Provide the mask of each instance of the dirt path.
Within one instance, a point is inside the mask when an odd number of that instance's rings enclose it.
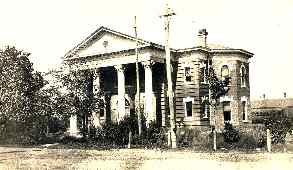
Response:
[[[235,169],[239,170],[254,169],[286,169],[291,170],[293,166],[293,154],[285,153],[274,153],[270,154],[266,153],[255,153],[251,154],[243,153],[197,153],[189,151],[171,151],[149,150],[138,149],[102,150],[103,151],[93,150],[65,149],[49,149],[27,148],[14,148],[0,147],[0,169],[96,169],[156,169],[160,170],[169,169],[198,169],[200,168],[205,170],[212,169]]]

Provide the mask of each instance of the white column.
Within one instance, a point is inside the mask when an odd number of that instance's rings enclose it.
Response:
[[[149,123],[150,119],[151,120],[155,121],[156,115],[155,117],[154,99],[153,101],[154,96],[153,91],[152,72],[152,65],[154,64],[152,60],[144,62],[143,63],[145,70],[145,114],[147,122]]]
[[[77,136],[79,131],[78,132],[77,123],[77,115],[71,115],[70,118],[70,131],[69,129],[70,136]]]
[[[93,93],[94,97],[101,97],[99,96],[98,96],[100,92],[100,71],[97,69],[95,69],[93,75]],[[92,123],[95,128],[99,127],[101,126],[100,121],[100,109],[98,105],[97,107],[92,113]]]
[[[115,68],[117,70],[118,84],[118,108],[117,106],[118,114],[118,121],[120,121],[125,115],[125,80],[124,69],[123,65],[119,65],[115,66]]]

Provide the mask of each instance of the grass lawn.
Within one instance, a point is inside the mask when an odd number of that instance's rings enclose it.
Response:
[[[2,147],[1,147],[0,148],[0,169],[161,169],[196,169],[200,168],[207,169],[218,169],[220,168],[231,169],[286,169],[291,170],[293,166],[293,153],[272,153],[270,154],[265,152],[255,153],[233,152],[215,152],[201,153],[188,150],[155,150],[133,149],[120,149],[98,150],[74,149],[57,149],[35,148]]]

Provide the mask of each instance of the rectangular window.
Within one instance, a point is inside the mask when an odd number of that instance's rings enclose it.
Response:
[[[191,80],[191,68],[189,67],[185,67],[185,80],[186,82],[190,82]]]
[[[246,76],[246,70],[244,66],[241,66],[240,74],[241,78],[241,87],[246,87],[246,78],[247,74]]]
[[[247,116],[246,113],[247,115],[246,110],[246,101],[242,101],[241,103],[242,113],[243,117],[243,121],[246,121],[247,120]]]
[[[225,101],[223,102],[223,106],[224,120],[225,123],[230,123],[231,119],[231,111],[230,102],[228,101]]]
[[[191,117],[192,115],[192,101],[187,101],[189,102],[185,102],[185,105],[187,117]]]
[[[225,123],[229,123],[231,120],[231,111],[224,111],[224,121]]]
[[[201,109],[202,107],[203,118],[208,118],[210,110],[209,105],[210,107],[209,102],[209,97],[207,96],[203,96],[202,98]]]
[[[208,118],[209,110],[209,105],[206,103],[204,103],[204,118]]]
[[[203,67],[201,68],[200,69],[200,82],[204,83],[205,81],[205,68]]]
[[[200,77],[199,78],[201,83],[207,83],[207,61],[203,61],[202,63],[201,61],[200,68],[200,75],[199,73]]]
[[[104,108],[101,108],[100,111],[100,117],[104,117]]]

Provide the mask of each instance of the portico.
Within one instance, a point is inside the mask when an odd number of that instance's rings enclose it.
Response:
[[[79,58],[73,59],[74,66],[70,69],[85,70],[90,70],[93,74],[92,80],[93,88],[93,95],[97,95],[102,92],[102,97],[105,102],[104,108],[93,112],[91,122],[95,127],[99,127],[102,123],[106,121],[108,115],[109,120],[119,122],[126,116],[128,116],[132,113],[134,113],[134,109],[139,103],[142,107],[147,125],[152,121],[157,121],[157,111],[160,100],[156,99],[160,96],[162,88],[155,88],[160,89],[155,92],[153,87],[163,86],[163,75],[159,73],[155,75],[161,78],[154,78],[153,68],[164,70],[164,61],[160,55],[154,54],[149,50],[141,50],[139,56],[140,87],[141,89],[141,101],[137,101],[136,87],[135,60],[133,51],[123,51],[119,53],[105,55],[101,57],[99,55],[84,57],[82,65]],[[162,81],[154,83],[153,79]],[[100,112],[106,113],[102,116],[100,114]],[[105,101],[108,96],[109,102]],[[156,98],[155,93],[159,94]]]

